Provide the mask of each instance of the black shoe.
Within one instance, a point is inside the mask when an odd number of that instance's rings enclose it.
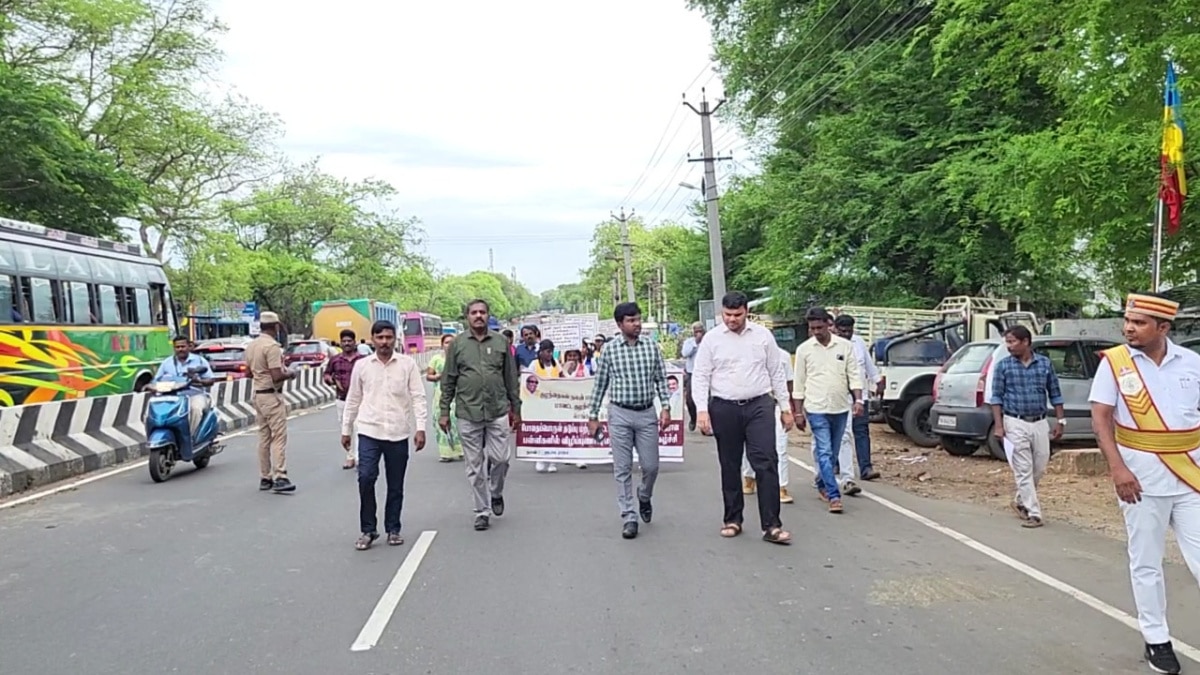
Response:
[[[275,480],[272,485],[272,491],[277,494],[288,493],[294,492],[296,489],[296,485],[292,483],[287,477],[282,477]]]
[[[648,524],[651,522],[653,511],[652,503],[650,499],[643,499],[639,497],[639,513],[642,521]]]
[[[490,525],[489,519],[487,515],[481,514],[476,516],[474,523],[474,529],[477,531],[484,531],[489,529]]]
[[[637,537],[638,533],[638,525],[635,521],[625,522],[622,531],[622,537],[625,539],[633,539]]]
[[[861,479],[867,481],[873,481],[879,479],[881,476],[878,470],[870,469],[861,475]]]
[[[273,481],[268,478],[260,478],[259,491],[266,491],[272,489],[273,485]]]
[[[505,503],[503,497],[493,497],[491,500],[491,506],[493,515],[498,517],[503,515],[505,508]]]
[[[1146,644],[1144,656],[1151,670],[1168,675],[1178,675],[1181,671],[1181,666],[1174,652],[1171,642],[1156,645]]]
[[[694,420],[689,423],[689,431],[695,431],[696,429],[696,423]]]

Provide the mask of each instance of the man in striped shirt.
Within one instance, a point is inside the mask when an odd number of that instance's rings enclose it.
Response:
[[[652,496],[659,468],[659,431],[666,428],[670,422],[668,389],[665,373],[665,364],[661,351],[653,341],[641,336],[641,313],[637,303],[622,303],[614,309],[614,319],[621,330],[621,339],[608,343],[598,364],[588,419],[588,432],[595,437],[600,429],[599,414],[605,394],[609,393],[608,429],[613,459],[614,477],[618,486],[618,503],[623,521],[622,536],[629,540],[638,535],[638,512],[644,522],[649,523],[652,517]],[[639,507],[635,514],[632,480],[633,451],[636,446],[642,479],[637,495]],[[656,415],[654,410],[656,398],[661,405],[661,412]]]

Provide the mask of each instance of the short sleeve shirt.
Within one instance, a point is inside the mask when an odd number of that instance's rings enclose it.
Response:
[[[246,347],[246,356],[247,366],[251,373],[253,392],[277,388],[270,374],[272,368],[283,368],[282,357],[283,352],[282,348],[274,338],[263,332]]]
[[[1161,365],[1157,365],[1140,350],[1130,348],[1130,352],[1147,390],[1169,429],[1178,430],[1192,429],[1200,425],[1200,355],[1187,348],[1168,342],[1168,351]],[[1155,454],[1131,449],[1117,444],[1124,463],[1137,478],[1147,496],[1176,496],[1193,492]],[[1114,419],[1117,424],[1132,428],[1137,427],[1119,391],[1118,383],[1107,358],[1101,360],[1093,381],[1089,401],[1114,407]],[[1194,461],[1200,460],[1200,449],[1190,453]]]

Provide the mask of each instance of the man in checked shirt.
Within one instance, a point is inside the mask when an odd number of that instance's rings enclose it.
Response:
[[[1049,358],[1032,350],[1030,330],[1022,326],[1014,326],[1005,331],[1005,343],[1010,355],[1001,359],[995,366],[990,403],[993,411],[995,435],[1004,445],[1017,487],[1012,507],[1027,528],[1041,527],[1043,523],[1036,487],[1045,472],[1050,456],[1050,441],[1060,438],[1066,423],[1063,397],[1057,375]],[[1051,427],[1046,422],[1047,398],[1054,409],[1058,422]]]
[[[653,490],[659,469],[659,431],[666,429],[670,422],[668,389],[665,374],[665,363],[660,349],[651,339],[641,337],[641,313],[637,303],[628,302],[617,305],[614,311],[614,319],[621,332],[621,339],[606,343],[595,379],[588,420],[588,432],[595,437],[600,427],[599,414],[605,394],[609,392],[608,429],[613,459],[613,470],[618,489],[618,504],[623,522],[622,537],[633,540],[638,534],[637,514],[647,523],[651,522]],[[636,446],[642,479],[637,495],[639,509],[635,514],[632,480],[633,451]],[[656,398],[662,407],[657,416],[654,410]]]

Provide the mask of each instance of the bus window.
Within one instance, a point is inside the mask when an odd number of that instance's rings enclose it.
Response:
[[[167,306],[165,296],[165,285],[152,283],[150,286],[150,305],[152,320],[154,324],[161,325],[169,325],[168,317],[165,308]]]
[[[99,323],[107,325],[118,325],[122,323],[117,294],[117,289],[109,285],[98,285],[98,305],[100,310],[99,319]]]
[[[14,280],[11,276],[5,275],[0,275],[0,323],[6,323],[21,322],[21,317],[14,309],[14,295],[15,291]]]
[[[42,324],[53,324],[57,322],[56,317],[54,298],[50,280],[37,277],[24,277],[24,284],[27,288],[26,299],[32,309],[31,318],[32,322]]]
[[[136,324],[137,322],[134,288],[125,286],[127,287],[117,287],[117,291],[123,323],[130,324]]]
[[[66,294],[67,316],[67,321],[76,324],[92,324],[91,306],[87,284],[80,282],[65,282],[64,286]]]
[[[134,290],[136,305],[136,323],[140,325],[150,325],[153,323],[150,302],[150,295],[148,289],[138,288]]]
[[[422,335],[422,327],[420,319],[412,318],[405,318],[403,326],[403,332],[405,336],[417,336]]]

